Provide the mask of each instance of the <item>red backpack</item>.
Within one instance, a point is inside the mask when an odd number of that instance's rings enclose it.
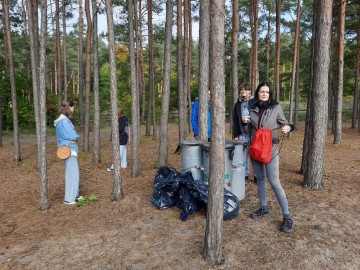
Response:
[[[262,127],[260,127],[256,132],[249,149],[249,154],[251,158],[259,162],[266,164],[270,163],[272,159],[272,130],[269,130]]]

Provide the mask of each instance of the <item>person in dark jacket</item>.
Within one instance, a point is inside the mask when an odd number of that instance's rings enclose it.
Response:
[[[265,129],[272,130],[272,160],[267,164],[258,161],[251,158],[252,166],[257,177],[257,188],[260,201],[260,208],[251,214],[251,218],[259,218],[269,214],[269,209],[267,204],[266,191],[266,177],[267,177],[275,194],[282,211],[283,217],[283,222],[280,228],[280,231],[285,232],[290,232],[293,225],[293,221],[288,208],[288,201],[279,179],[279,141],[277,129],[281,129],[284,134],[290,132],[294,129],[293,125],[289,124],[280,105],[273,99],[273,92],[269,84],[265,82],[258,84],[254,97],[255,106],[250,109],[250,116],[243,117],[244,126],[250,119],[250,135],[252,140],[257,130],[261,127]]]
[[[239,92],[240,96],[234,107],[233,116],[233,131],[232,135],[234,140],[239,140],[248,143],[250,142],[250,137],[247,126],[250,123],[243,124],[242,120],[242,116],[249,115],[249,111],[250,107],[253,107],[254,101],[251,95],[251,86],[247,83],[242,83],[239,88]],[[249,176],[249,166],[248,147],[245,151],[245,179],[248,180]],[[256,183],[256,178],[254,175],[254,179]]]
[[[126,146],[129,140],[129,127],[128,118],[125,116],[124,111],[121,107],[119,110],[119,116],[118,120],[119,128],[119,133],[120,153],[120,164],[121,168],[127,168],[127,153]],[[111,167],[107,168],[107,171],[112,171],[114,170],[114,166],[112,163]]]

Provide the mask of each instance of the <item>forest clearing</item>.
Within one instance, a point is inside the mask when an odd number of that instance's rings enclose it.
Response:
[[[343,144],[332,145],[333,135],[328,133],[325,154],[324,189],[320,191],[310,191],[302,186],[303,177],[298,173],[301,162],[303,126],[289,139],[284,139],[280,155],[280,177],[288,198],[294,221],[294,230],[287,234],[280,232],[281,212],[273,192],[268,188],[268,197],[271,214],[266,217],[256,220],[249,218],[250,213],[258,207],[256,184],[249,179],[246,183],[246,197],[240,204],[239,217],[223,222],[223,250],[226,260],[225,264],[218,266],[208,265],[202,257],[206,222],[205,209],[190,216],[186,222],[179,219],[180,209],[176,208],[158,210],[151,202],[153,180],[157,170],[155,166],[159,141],[142,135],[139,151],[141,174],[135,178],[131,178],[131,148],[128,144],[128,169],[121,170],[124,198],[119,202],[111,202],[113,174],[105,170],[112,161],[110,135],[110,129],[101,129],[101,151],[102,163],[96,166],[92,162],[92,153],[79,153],[81,195],[97,195],[98,201],[85,203],[79,207],[63,205],[64,187],[64,163],[55,156],[56,149],[55,136],[49,136],[47,150],[50,208],[40,211],[39,174],[36,168],[36,135],[21,135],[22,162],[17,166],[13,159],[12,137],[5,137],[0,153],[1,189],[0,224],[0,269],[286,269],[358,269],[360,265],[360,213],[358,206],[360,202],[358,190],[360,178],[360,140],[357,131],[349,128],[351,124],[345,123],[343,130]],[[169,127],[169,165],[181,170],[181,156],[176,153],[178,126],[172,123]]]

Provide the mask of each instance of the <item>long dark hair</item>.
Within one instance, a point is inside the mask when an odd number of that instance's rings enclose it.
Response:
[[[74,106],[74,105],[73,101],[69,100],[66,100],[62,102],[61,106],[62,106],[60,111],[59,114],[62,114],[71,119],[73,115],[72,111],[69,109]]]
[[[271,87],[271,84],[267,82],[261,82],[257,87],[254,95],[254,99],[256,103],[259,103],[259,99],[258,94],[261,87],[266,86],[269,88],[269,100],[267,102],[268,104],[272,104],[273,98],[273,91]]]

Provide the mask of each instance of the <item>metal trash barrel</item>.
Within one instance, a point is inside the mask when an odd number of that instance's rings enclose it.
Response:
[[[235,141],[226,141],[233,144],[234,148],[232,163],[232,172],[231,187],[230,191],[235,195],[237,196],[239,200],[243,200],[245,197],[245,168],[246,156],[245,151],[246,147],[248,147],[246,142],[241,141],[237,140],[233,140]]]
[[[203,161],[202,154],[201,146],[199,141],[183,141],[181,142],[180,143],[181,157],[182,167],[182,172],[183,174],[189,171],[191,171],[194,180],[203,180],[203,174],[202,169],[201,171]]]
[[[224,182],[224,187],[227,189],[231,191],[230,188],[231,184],[230,184],[232,176],[232,152],[234,148],[232,144],[226,144],[225,147],[225,161]],[[210,169],[210,143],[206,142],[205,142],[201,144],[203,156],[204,177],[204,181],[208,183],[209,177]]]

